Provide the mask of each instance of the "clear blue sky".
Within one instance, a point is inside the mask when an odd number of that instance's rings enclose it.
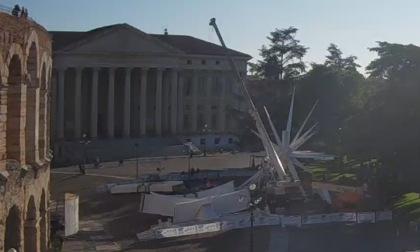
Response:
[[[229,47],[245,52],[258,59],[258,49],[267,42],[266,37],[274,28],[285,28],[293,25],[299,29],[298,37],[304,45],[310,48],[304,62],[323,62],[329,43],[335,43],[341,48],[345,55],[352,54],[359,58],[358,63],[364,67],[377,55],[369,52],[366,48],[375,46],[375,41],[386,41],[391,42],[420,44],[420,1],[416,0],[262,0],[76,0],[12,0],[3,0],[2,4],[12,6],[17,3],[28,8],[30,16],[49,30],[65,30],[84,31],[98,27],[118,23],[128,23],[148,33],[163,33],[163,29],[167,27],[170,34],[184,34],[194,36],[218,44],[217,36],[208,24],[210,18],[215,17],[226,42]]]

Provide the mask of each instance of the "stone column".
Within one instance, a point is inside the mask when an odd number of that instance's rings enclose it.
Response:
[[[58,127],[57,125],[58,131],[57,129],[59,139],[63,139],[64,137],[64,101],[64,95],[65,75],[65,69],[59,69],[58,72],[58,121]]]
[[[176,134],[177,130],[177,90],[178,70],[176,69],[172,69],[171,82],[171,134]]]
[[[156,95],[156,99],[155,116],[155,130],[156,136],[161,136],[162,127],[161,122],[162,124],[162,75],[163,69],[159,68],[157,70]]]
[[[39,115],[40,111],[39,107],[40,103],[40,92],[39,87],[35,86],[28,86],[27,89],[27,111],[25,136],[26,144],[26,159],[27,163],[34,165],[39,163]]]
[[[221,132],[225,131],[225,126],[226,114],[225,110],[226,104],[226,85],[227,79],[222,75],[219,80],[220,81],[221,95],[219,100],[218,113],[219,118],[218,123],[218,130]]]
[[[124,116],[123,137],[125,138],[129,138],[130,136],[130,106],[131,102],[130,99],[131,93],[130,95],[131,85],[131,68],[126,68],[125,71],[125,76],[124,95]]]
[[[0,143],[0,171],[2,171],[6,169],[6,161],[7,157],[6,144],[6,140],[7,118],[7,102],[8,98],[7,96],[8,92],[8,88],[3,86],[0,90]]]
[[[83,68],[78,67],[80,68],[76,68],[76,74],[75,91],[74,102],[75,106],[74,117],[75,124],[74,131],[74,138],[78,140],[81,136],[81,116],[82,90],[82,72]]]
[[[184,83],[184,76],[179,71],[178,88],[178,99],[177,103],[178,107],[177,117],[178,123],[177,121],[178,133],[184,132],[183,131],[184,127],[183,122],[184,119],[183,118],[184,113],[183,112],[183,105],[184,93],[183,89]]]
[[[169,116],[169,111],[170,97],[169,95],[170,91],[170,87],[171,83],[170,82],[171,80],[169,75],[165,74],[163,76],[162,97],[163,95],[162,119],[162,130],[165,132],[169,130],[170,129]]]
[[[140,93],[141,91],[140,108],[140,134],[141,136],[145,136],[146,134],[146,107],[147,109],[146,105],[147,85],[147,74],[148,68],[142,68],[141,81],[141,88]]]
[[[91,133],[90,131],[91,138],[97,138],[98,110],[98,75],[100,68],[93,68],[92,88],[91,97],[91,126]]]
[[[108,112],[107,121],[107,137],[111,139],[114,138],[114,93],[115,87],[114,89],[115,81],[115,68],[109,68],[109,76],[108,95],[108,99],[107,108]]]
[[[211,123],[212,113],[212,85],[213,75],[211,70],[209,70],[207,71],[206,85],[206,96],[205,115],[205,123],[209,126],[207,127],[211,128],[212,122]]]
[[[54,140],[57,138],[57,128],[58,124],[57,119],[57,91],[58,87],[57,76],[57,72],[55,72],[52,76],[52,82],[51,89],[52,93],[51,100],[51,110],[50,108],[51,114],[51,123],[50,127],[51,131],[51,135]]]
[[[47,80],[44,87],[45,88],[40,90],[40,103],[39,130],[39,160],[44,162],[47,157],[48,151],[48,142],[47,144],[48,138],[48,115],[49,107],[48,109],[49,103],[49,90],[46,90],[48,81]]]
[[[191,115],[191,131],[195,133],[197,132],[197,107],[198,103],[197,102],[198,90],[199,74],[198,70],[193,70],[192,83],[192,96]]]

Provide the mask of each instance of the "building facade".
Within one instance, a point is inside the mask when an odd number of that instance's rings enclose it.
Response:
[[[99,28],[86,32],[52,32],[54,65],[52,99],[52,140],[57,146],[67,141],[78,141],[85,132],[91,139],[127,139],[201,134],[206,129],[210,129],[213,134],[224,134],[234,132],[236,127],[232,114],[228,110],[239,106],[235,94],[237,90],[235,83],[236,79],[229,66],[224,49],[220,46],[188,36],[163,34],[161,35],[147,34],[127,24],[119,24]],[[251,56],[230,49],[238,70],[245,76],[247,63]]]
[[[4,13],[0,13],[0,251],[6,251],[14,247],[17,251],[34,252],[47,251],[49,236],[49,216],[48,212],[49,196],[50,163],[51,157],[49,140],[50,132],[49,124],[51,75],[52,69],[52,56],[51,40],[47,31],[41,26],[26,18],[20,18]]]

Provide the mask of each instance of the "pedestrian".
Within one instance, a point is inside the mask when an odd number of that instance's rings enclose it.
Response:
[[[25,17],[25,7],[22,6],[20,14],[20,17],[23,18]]]
[[[86,174],[84,164],[79,164],[79,170],[82,175]]]
[[[19,14],[21,10],[19,6],[19,5],[16,4],[13,9],[12,11],[12,15],[16,17],[19,17]]]
[[[96,156],[94,165],[96,169],[99,169],[100,167],[99,157],[97,157]]]
[[[119,160],[119,166],[121,167],[123,165],[123,161],[124,162],[122,158],[120,159]]]

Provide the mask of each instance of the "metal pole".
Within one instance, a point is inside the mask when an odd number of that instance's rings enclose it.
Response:
[[[253,252],[254,250],[253,235],[253,228],[254,216],[253,211],[253,207],[251,204],[250,213],[251,231],[250,244],[250,251]]]
[[[139,179],[138,168],[139,170],[139,146],[136,142],[135,147],[136,145],[136,179]]]

